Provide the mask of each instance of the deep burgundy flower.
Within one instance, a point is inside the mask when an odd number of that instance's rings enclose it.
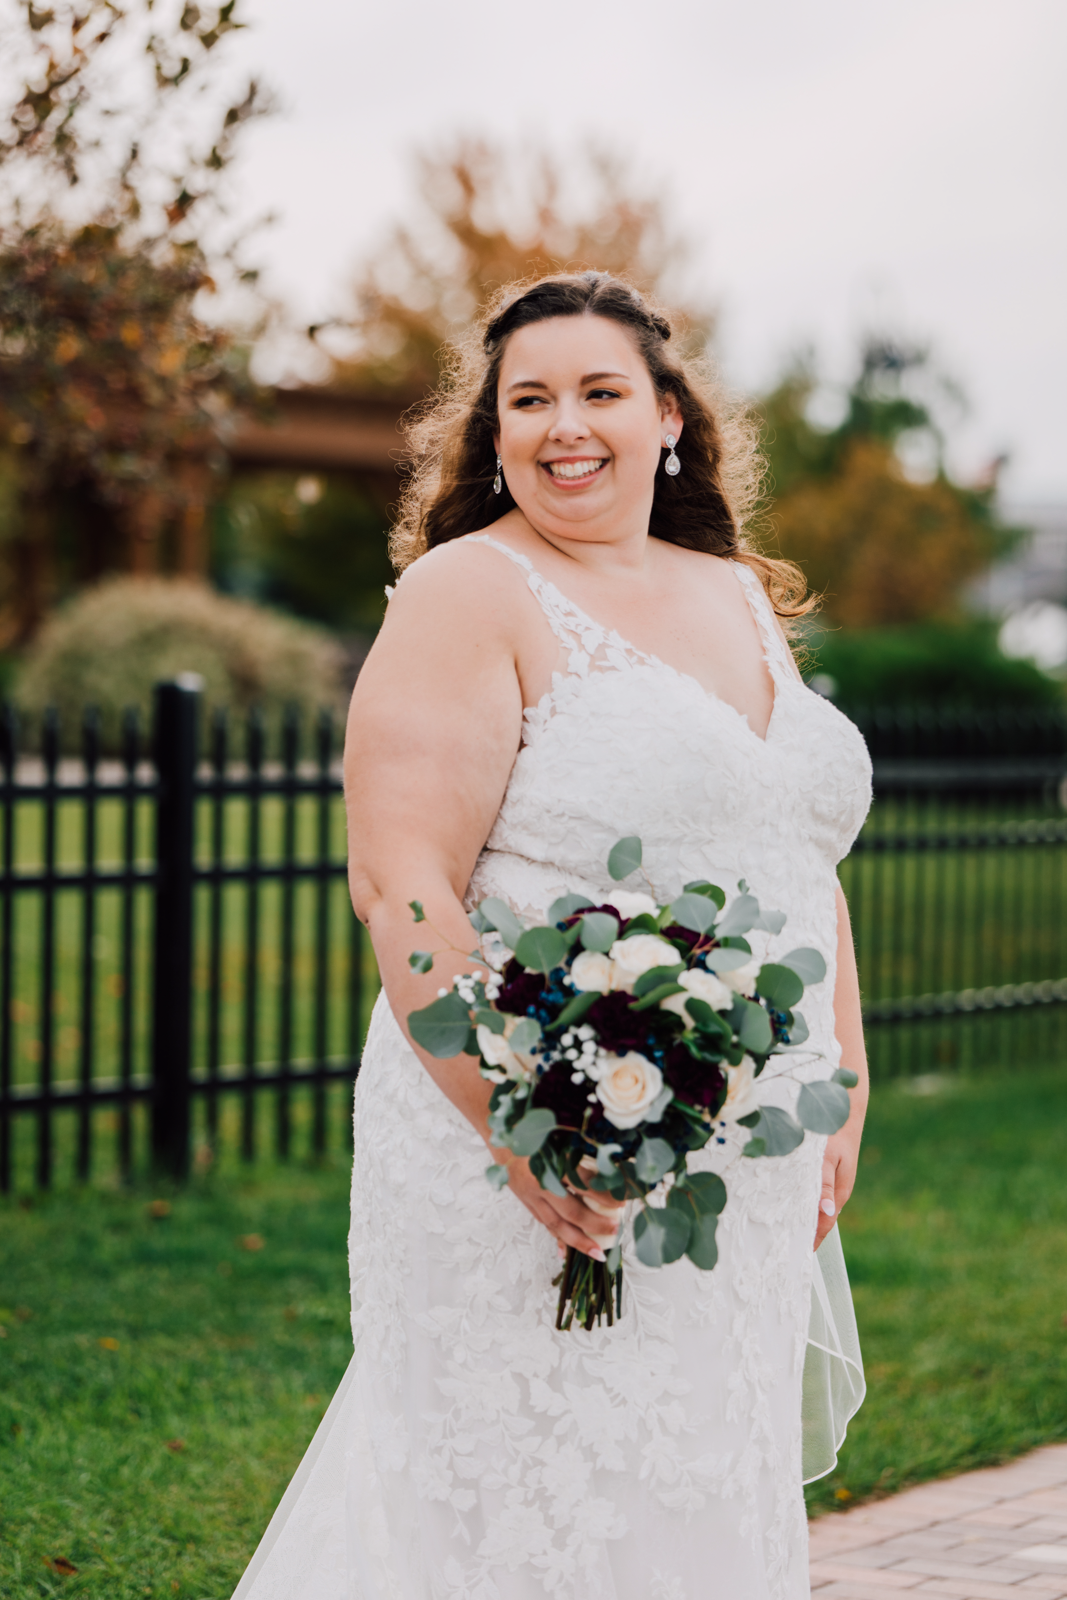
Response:
[[[575,1128],[580,1128],[585,1114],[589,1107],[588,1097],[592,1090],[592,1085],[584,1080],[577,1084],[572,1083],[573,1068],[570,1063],[557,1061],[553,1063],[537,1082],[530,1097],[530,1103],[532,1107],[550,1109],[555,1115],[559,1123]]]
[[[529,1006],[539,1003],[546,987],[546,976],[542,973],[525,969],[513,958],[504,969],[504,985],[495,1003],[497,1010],[522,1016],[527,1015]]]
[[[666,1053],[663,1064],[664,1078],[679,1098],[694,1106],[711,1109],[719,1104],[725,1084],[725,1075],[719,1065],[697,1061],[685,1046],[678,1042]]]
[[[631,1049],[646,1053],[650,1034],[662,1031],[651,1021],[651,1012],[636,1012],[631,1009],[633,997],[622,991],[614,991],[597,999],[582,1020],[595,1029],[599,1044],[606,1050],[620,1055]],[[662,1016],[656,1016],[656,1022],[662,1023]]]

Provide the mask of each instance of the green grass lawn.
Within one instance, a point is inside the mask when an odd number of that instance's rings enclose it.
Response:
[[[0,1584],[4,1596],[79,1595],[118,1600],[147,1595],[226,1600],[345,1367],[349,1351],[345,1246],[347,1179],[340,1157],[333,1168],[214,1176],[171,1198],[170,1216],[151,1216],[152,1191],[66,1193],[0,1212]],[[837,1471],[809,1491],[816,1511],[1013,1455],[1067,1435],[1067,1072],[1017,1073],[1007,1079],[919,1080],[923,1095],[890,1086],[876,1090],[859,1190],[843,1224],[868,1369],[870,1396],[853,1425]],[[57,1557],[79,1568],[76,1576],[55,1573]]]

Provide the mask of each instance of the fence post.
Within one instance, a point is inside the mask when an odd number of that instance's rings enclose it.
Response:
[[[152,1149],[155,1166],[180,1180],[188,1173],[190,1147],[190,1094],[192,981],[194,808],[199,709],[203,680],[193,673],[182,673],[173,681],[156,685],[156,761],[159,783],[156,842],[157,881],[154,936]]]

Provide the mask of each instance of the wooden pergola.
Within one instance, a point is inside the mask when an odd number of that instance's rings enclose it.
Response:
[[[395,498],[400,486],[399,467],[403,444],[399,420],[422,395],[385,394],[310,386],[273,389],[262,413],[241,412],[226,426],[221,439],[232,474],[269,470],[349,474],[380,493],[385,501]],[[205,461],[193,458],[186,465],[187,504],[181,520],[176,547],[176,571],[188,575],[207,574],[206,514],[214,481]],[[151,505],[145,505],[133,542],[133,570],[154,571],[160,530]]]

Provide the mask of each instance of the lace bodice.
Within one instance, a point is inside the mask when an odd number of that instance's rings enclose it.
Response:
[[[471,900],[498,894],[521,910],[541,914],[556,895],[570,889],[604,896],[612,885],[605,866],[610,847],[625,834],[641,836],[646,870],[661,902],[674,896],[692,879],[709,878],[731,895],[744,877],[763,906],[786,912],[787,922],[777,943],[764,937],[756,953],[811,945],[823,951],[831,967],[829,979],[805,999],[813,1045],[834,1056],[832,1003],[836,926],[836,865],[848,852],[871,803],[871,767],[865,744],[854,724],[799,680],[758,579],[744,563],[731,562],[759,629],[776,696],[765,739],[754,733],[745,715],[704,688],[697,680],[646,654],[590,618],[534,569],[527,558],[485,534],[472,540],[491,546],[520,567],[561,647],[561,666],[543,699],[524,713],[523,740],[498,817],[472,877]]]
[[[822,1141],[813,1137],[784,1159],[741,1160],[742,1129],[700,1152],[696,1162],[728,1173],[729,1200],[719,1226],[719,1265],[705,1274],[685,1260],[653,1273],[625,1250],[624,1314],[614,1328],[559,1335],[554,1328],[554,1241],[508,1189],[494,1195],[485,1182],[486,1146],[415,1058],[382,994],[376,1006],[355,1095],[351,1254],[354,1357],[348,1373],[234,1600],[723,1600],[804,1600],[809,1593],[802,1479],[802,1426],[829,1415],[813,1474],[830,1469],[841,1426],[863,1393],[853,1324],[843,1361],[824,1258],[847,1289],[836,1231],[813,1259]],[[698,683],[598,625],[505,545],[479,537],[520,568],[560,645],[560,667],[542,701],[525,711],[522,741],[499,814],[471,879],[470,902],[492,892],[537,915],[564,890],[608,894],[607,852],[621,835],[639,834],[656,896],[666,900],[697,876],[719,882],[730,895],[744,876],[764,906],[787,913],[780,951],[811,944],[826,953],[831,974],[804,997],[811,1035],[807,1055],[771,1058],[761,1098],[789,1106],[804,1073],[825,1076],[836,1053],[832,1013],[836,864],[848,849],[870,802],[870,766],[858,730],[797,680],[756,577],[735,564],[762,638],[776,696],[766,739]],[[848,1392],[843,1411],[825,1403],[836,1374]],[[818,1315],[809,1319],[814,1258]]]

